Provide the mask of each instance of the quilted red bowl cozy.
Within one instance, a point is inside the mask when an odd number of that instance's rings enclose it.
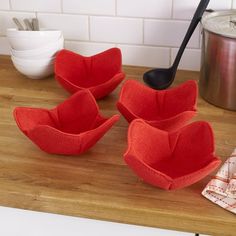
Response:
[[[221,162],[219,158],[214,155],[214,143],[213,132],[210,126],[207,122],[195,122],[184,127],[177,131],[172,132],[168,132],[161,130],[149,125],[142,120],[138,119],[132,122],[129,128],[128,135],[128,149],[124,156],[124,158],[129,167],[141,178],[146,182],[150,184],[167,190],[178,189],[188,186],[202,179],[219,166]]]
[[[135,119],[140,118],[144,120],[149,124],[155,127],[165,130],[169,131],[178,129],[185,125],[196,113],[197,89],[197,85],[195,81],[190,80],[184,83],[177,87],[172,88],[167,90],[157,91],[148,87],[141,83],[134,80],[127,80],[124,84],[121,90],[119,100],[117,103],[117,108],[126,119],[129,123],[130,122]]]
[[[120,49],[116,48],[111,48],[111,49],[90,57],[86,57],[67,50],[63,50],[58,53],[56,57],[55,64],[55,77],[58,82],[70,93],[74,93],[82,89],[89,89],[96,99],[99,99],[104,97],[111,93],[121,82],[125,77],[125,75],[122,71],[122,57]]]
[[[38,108],[17,107],[14,111],[14,117],[18,126],[22,132],[40,148],[47,153],[69,155],[77,155],[83,153],[94,145],[113,125],[119,119],[119,115],[115,115],[110,118],[106,118],[101,115],[96,102],[92,94],[87,90],[83,90],[78,92],[55,108],[50,110]]]

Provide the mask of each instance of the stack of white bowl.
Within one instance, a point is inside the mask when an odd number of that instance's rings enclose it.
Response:
[[[61,31],[57,30],[51,30],[29,31],[20,31],[16,29],[7,29],[7,35],[11,48],[11,58],[14,65],[17,70],[28,77],[34,79],[39,79],[48,77],[54,73],[54,62],[56,53],[62,49],[64,45],[64,39]]]

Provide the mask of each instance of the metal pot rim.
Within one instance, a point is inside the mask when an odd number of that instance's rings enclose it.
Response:
[[[220,35],[224,37],[232,38],[236,38],[236,10],[229,10],[225,11],[217,11],[210,13],[205,13],[201,20],[201,24],[204,30],[206,30],[215,34]],[[231,27],[225,28],[226,29],[228,29],[228,31],[226,30],[224,32],[224,29],[219,27],[219,22],[216,22],[217,24],[208,25],[210,19],[211,20],[217,17],[222,17],[226,16],[225,17],[235,16],[235,21],[233,27],[229,26]],[[226,21],[222,21],[223,23]],[[230,21],[229,22],[230,24]]]

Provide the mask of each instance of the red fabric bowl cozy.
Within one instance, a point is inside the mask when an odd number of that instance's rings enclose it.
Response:
[[[128,149],[124,156],[124,158],[129,167],[141,178],[146,182],[150,184],[161,188],[167,190],[179,189],[190,185],[202,179],[219,166],[221,162],[219,158],[214,155],[214,143],[213,132],[210,126],[207,122],[196,122],[183,127],[177,131],[172,132],[168,132],[161,130],[149,125],[144,121],[140,119],[136,119],[130,125],[128,133]]]
[[[93,96],[88,90],[82,90],[75,94],[52,110],[37,108],[16,107],[14,111],[14,117],[18,126],[23,133],[44,151],[52,154],[73,155],[77,155],[83,153],[94,145],[113,125],[119,119],[119,115],[115,115],[110,118],[105,118],[99,113],[99,109]]]
[[[119,100],[117,104],[118,109],[128,122],[139,118],[144,120],[151,125],[158,128],[168,131],[172,131],[184,126],[196,113],[196,104],[198,91],[196,82],[192,80],[186,82],[177,87],[173,88],[167,90],[157,91],[148,87],[137,81],[133,80],[127,80],[124,84],[121,90]]]
[[[111,48],[111,49],[90,57],[86,57],[67,50],[63,50],[58,53],[56,57],[55,64],[55,77],[60,84],[70,93],[74,93],[82,89],[89,89],[96,99],[102,98],[111,93],[121,82],[125,77],[125,75],[122,71],[122,57],[120,49],[116,48]]]

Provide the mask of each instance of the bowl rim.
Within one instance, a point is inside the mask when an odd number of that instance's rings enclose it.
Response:
[[[40,31],[25,31],[27,30],[22,31],[18,30],[15,28],[8,28],[6,34],[8,38],[13,38],[11,39],[17,38],[18,40],[20,35],[20,39],[35,37],[39,37],[39,36],[43,37],[52,38],[60,38],[62,34],[63,36],[62,30],[52,29],[44,29],[46,30],[41,29]]]
[[[25,50],[18,50],[11,47],[10,50],[10,51],[14,53],[14,52],[17,53],[21,54],[25,53],[30,54],[37,54],[37,53],[41,54],[45,52],[46,51],[53,50],[57,48],[60,48],[60,44],[64,44],[64,39],[63,34],[61,37],[54,42],[50,42],[45,46],[33,49]],[[63,45],[62,46],[63,48]]]
[[[54,32],[59,33],[60,33],[63,31],[58,29],[45,28],[41,28],[41,29],[37,31],[33,31],[27,30],[29,31],[25,30],[19,30],[16,28],[7,28],[7,31],[10,32],[26,33],[30,33],[34,34],[44,32],[51,32],[56,33]]]

